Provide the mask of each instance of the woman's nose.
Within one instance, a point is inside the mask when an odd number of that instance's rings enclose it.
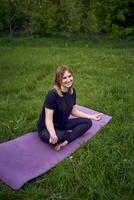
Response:
[[[67,82],[71,81],[70,80],[70,78],[67,78]]]
[[[71,81],[70,80],[70,78],[67,78],[67,82]]]

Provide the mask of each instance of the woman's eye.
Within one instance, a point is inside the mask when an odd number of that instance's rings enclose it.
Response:
[[[73,76],[71,75],[67,76],[69,77],[63,77],[64,80],[68,78],[71,78]]]

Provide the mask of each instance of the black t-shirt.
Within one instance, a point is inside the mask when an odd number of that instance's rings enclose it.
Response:
[[[40,115],[37,125],[37,128],[39,132],[45,128],[45,107],[50,109],[54,110],[53,116],[53,120],[54,126],[57,126],[61,128],[62,129],[68,120],[69,116],[71,113],[73,107],[76,103],[76,96],[75,89],[73,89],[73,93],[71,94],[67,92],[62,92],[63,96],[61,97],[58,95],[55,89],[52,89],[47,95],[45,99],[41,114]]]

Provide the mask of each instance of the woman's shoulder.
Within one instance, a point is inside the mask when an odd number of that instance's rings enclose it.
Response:
[[[50,90],[49,90],[45,98],[44,105],[46,107],[50,109],[53,109],[54,110],[57,103],[57,96],[54,90],[52,89]]]
[[[54,88],[50,90],[49,90],[47,94],[47,96],[51,96],[56,97],[57,95],[57,94]]]
[[[76,91],[74,87],[73,90],[74,94]]]
[[[76,91],[74,87],[73,90],[72,94],[76,95]]]

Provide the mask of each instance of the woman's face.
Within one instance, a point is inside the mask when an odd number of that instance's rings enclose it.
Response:
[[[72,74],[68,71],[66,70],[63,75],[62,79],[61,86],[67,89],[68,89],[72,86],[73,82],[73,78]]]

